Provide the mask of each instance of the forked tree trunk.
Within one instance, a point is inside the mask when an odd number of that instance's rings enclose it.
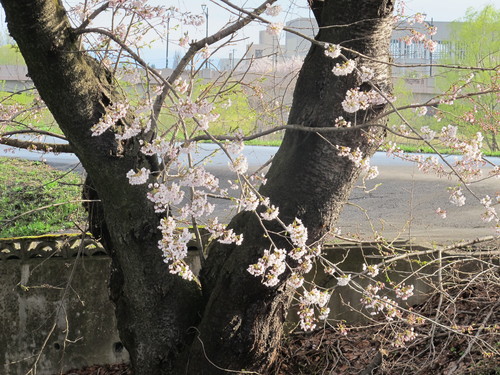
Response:
[[[293,292],[285,287],[286,275],[276,287],[267,288],[246,271],[248,265],[255,262],[270,245],[253,213],[241,213],[230,224],[238,232],[243,232],[246,241],[239,247],[213,244],[206,267],[202,270],[202,287],[168,274],[157,247],[159,218],[146,198],[146,187],[128,185],[125,175],[130,169],[157,168],[154,162],[139,153],[139,137],[119,147],[111,133],[92,138],[90,129],[102,116],[108,103],[122,101],[107,72],[78,48],[78,40],[70,26],[60,0],[2,0],[10,32],[18,44],[28,66],[29,73],[39,92],[87,171],[101,200],[105,225],[104,242],[112,257],[111,298],[115,302],[120,335],[129,352],[136,375],[177,374],[225,374],[224,369],[264,371],[273,359]],[[282,221],[289,223],[298,216],[309,229],[309,242],[319,240],[333,225],[359,174],[358,168],[345,157],[339,157],[333,145],[347,146],[371,155],[377,146],[366,136],[367,128],[343,132],[316,134],[288,130],[273,163],[261,192],[280,208]],[[317,39],[351,48],[380,61],[388,61],[388,46],[391,30],[392,0],[326,0],[321,7],[321,1],[314,1],[321,28]],[[337,61],[326,57],[323,48],[313,45],[305,61],[297,83],[289,123],[312,127],[332,126],[334,118],[341,116],[355,123],[355,118],[342,110],[341,104],[347,90],[361,84],[356,76],[335,77],[330,70]],[[374,68],[376,74],[375,83],[385,92],[390,85],[387,65],[358,59],[358,63]],[[380,106],[356,115],[357,124],[369,123],[384,107]],[[147,141],[153,134],[141,135]]]
[[[290,304],[292,291],[285,286],[286,276],[276,287],[267,288],[247,272],[248,265],[256,263],[264,250],[270,248],[270,243],[263,235],[261,224],[252,213],[244,212],[235,217],[230,225],[238,232],[243,232],[245,239],[241,247],[215,244],[211,250],[207,266],[202,271],[203,292],[207,302],[202,321],[198,328],[199,336],[193,344],[187,374],[225,374],[224,369],[262,372],[274,358],[276,349],[281,337],[283,324]],[[384,137],[380,128],[364,129],[320,134],[289,129],[267,175],[267,182],[259,191],[280,209],[280,217],[287,225],[298,217],[309,230],[309,244],[318,241],[332,228],[359,175],[359,168],[345,157],[338,155],[335,145],[347,146],[354,150],[359,147],[364,155],[372,155],[378,144],[372,139]],[[313,45],[306,57],[296,85],[288,123],[310,127],[330,127],[339,115],[357,125],[370,123],[386,106],[381,106],[351,115],[343,110],[341,105],[347,90],[362,84],[357,76],[337,77],[332,73],[332,68],[340,59],[333,60],[324,54],[324,48]],[[393,1],[373,0],[326,0],[318,14],[320,29],[317,40],[341,45],[383,62],[389,62],[389,42],[392,29]],[[356,59],[358,64],[372,68],[376,73],[373,82],[384,92],[391,92],[390,70],[386,64],[358,58],[346,52],[347,57]],[[277,237],[273,240],[284,247],[289,246]],[[269,230],[282,231],[279,227],[269,225]],[[370,89],[365,82],[361,89]]]

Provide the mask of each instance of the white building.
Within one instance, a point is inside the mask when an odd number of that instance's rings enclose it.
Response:
[[[423,24],[410,25],[405,23],[398,26],[393,32],[390,47],[390,51],[395,63],[399,65],[426,65],[435,64],[441,59],[452,54],[466,54],[465,46],[456,43],[451,45],[451,22],[437,22],[429,21],[428,25],[437,27],[437,33],[430,38],[437,43],[435,51],[431,54],[422,42],[408,44],[404,41],[405,37],[411,35],[411,30],[424,33],[428,30]],[[270,35],[264,30],[259,33],[259,43],[248,46],[248,51],[245,57],[247,61],[259,59],[268,59],[272,61],[274,66],[289,59],[305,57],[310,47],[310,42],[299,34],[313,39],[318,30],[317,22],[312,18],[299,18],[286,23],[287,27],[294,30],[298,34],[287,32],[281,34],[284,39],[284,44],[280,43],[278,37]],[[393,67],[392,72],[395,78],[399,77],[403,78],[414,94],[416,100],[427,100],[439,93],[435,86],[434,78],[435,68],[424,66],[422,67]]]

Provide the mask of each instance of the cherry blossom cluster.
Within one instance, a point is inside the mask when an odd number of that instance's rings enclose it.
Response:
[[[370,166],[370,161],[369,157],[363,157],[363,154],[359,148],[359,147],[353,150],[347,146],[341,146],[337,145],[335,146],[338,151],[339,156],[347,157],[351,161],[353,162],[356,167],[360,168],[362,173],[366,173],[365,179],[369,180],[377,177],[379,173],[377,166]]]
[[[16,103],[12,104],[8,104],[0,103],[0,121],[8,121],[13,119],[17,117],[17,115],[25,110],[25,108],[23,105]]]
[[[274,205],[266,205],[265,211],[261,212],[260,215],[261,216],[263,220],[270,221],[275,220],[279,215],[279,208]]]
[[[199,218],[210,215],[215,210],[215,205],[209,202],[208,201],[208,197],[206,193],[202,191],[198,190],[193,190],[192,195],[190,202],[183,206],[180,210],[180,219],[195,218]]]
[[[174,111],[184,118],[191,118],[197,115],[206,115],[210,113],[214,109],[214,105],[205,100],[202,100],[193,102],[189,97],[185,99],[180,99],[175,108]]]
[[[243,241],[243,234],[237,234],[231,229],[227,229],[227,225],[222,224],[218,222],[218,218],[209,219],[206,229],[211,233],[211,240],[215,239],[219,242],[225,244],[231,244],[233,243],[237,245],[241,245]]]
[[[141,168],[141,169],[137,171],[131,170],[126,174],[127,179],[128,178],[130,186],[131,185],[138,185],[145,184],[149,178],[150,174],[150,170],[149,170],[145,168]]]
[[[394,142],[389,142],[387,150],[386,149],[387,156],[393,156],[398,158],[404,160],[416,163],[419,169],[425,173],[432,172],[439,176],[448,175],[443,166],[435,156],[428,156],[416,154],[412,154],[404,153]],[[402,128],[400,128],[400,132],[403,133]]]
[[[486,163],[483,161],[482,148],[483,135],[478,131],[475,136],[465,140],[459,140],[457,137],[457,126],[448,125],[442,129],[441,134],[439,138],[443,144],[458,151],[462,154],[462,157],[454,162],[454,166],[464,179],[469,180],[482,174],[481,168]]]
[[[283,23],[279,22],[275,23],[269,23],[266,29],[266,31],[270,34],[275,36],[279,36],[284,27]]]
[[[315,309],[318,309],[319,313],[318,320],[324,320],[328,317],[330,310],[327,306],[331,297],[331,293],[326,290],[321,291],[315,287],[310,290],[305,290],[299,300],[299,308],[298,313],[300,320],[300,327],[305,331],[312,331],[316,326],[317,320],[315,316]]]
[[[337,76],[346,76],[350,74],[355,70],[356,64],[354,60],[349,59],[342,63],[341,64],[337,63],[336,64],[332,70],[333,74]]]
[[[238,157],[233,160],[228,162],[228,166],[230,170],[234,172],[239,174],[243,174],[247,172],[248,168],[248,163],[247,158],[243,155],[239,155]]]
[[[464,205],[465,205],[466,199],[460,187],[456,187],[454,188],[448,188],[450,195],[449,199],[452,204],[457,206],[460,207]]]
[[[176,157],[178,153],[178,149],[172,146],[169,141],[163,138],[158,137],[152,140],[151,143],[140,140],[141,146],[141,152],[146,155],[150,156],[157,155],[161,158],[165,155],[169,155],[172,159]]]
[[[143,101],[139,102],[137,106],[133,108],[134,117],[131,123],[126,122],[122,120],[123,126],[114,126],[115,134],[115,138],[121,141],[129,139],[136,136],[142,132],[149,132],[151,125],[151,110],[152,104],[148,99]]]
[[[481,219],[485,222],[490,222],[495,219],[497,226],[500,221],[497,213],[495,207],[492,206],[493,204],[492,200],[489,195],[486,195],[485,197],[481,199],[480,203],[485,207],[485,212],[481,215]],[[497,194],[497,203],[500,203],[500,194]]]
[[[421,117],[421,116],[425,116],[427,114],[428,110],[426,106],[423,106],[416,108],[415,111],[417,115]]]
[[[368,265],[364,263],[363,266],[363,271],[366,272],[367,275],[371,277],[376,277],[379,273],[380,271],[378,265]]]
[[[270,16],[274,17],[278,16],[281,12],[282,11],[282,7],[279,5],[274,5],[266,4],[266,7],[265,14]]]
[[[180,185],[174,182],[168,184],[158,183],[150,184],[147,188],[152,189],[148,192],[147,197],[150,201],[154,203],[155,212],[160,213],[164,212],[169,210],[170,205],[174,205],[178,204],[182,201],[184,197],[184,193],[181,189]]]
[[[405,300],[406,300],[414,294],[414,286],[412,285],[407,285],[403,284],[397,285],[394,289],[395,292],[397,297],[404,301]]]
[[[303,274],[308,273],[312,268],[313,264],[313,260],[321,254],[321,249],[319,246],[313,247],[305,245],[308,238],[307,229],[303,224],[301,220],[296,218],[293,223],[285,227],[288,236],[294,247],[287,252],[283,249],[278,249],[274,247],[270,250],[266,250],[265,254],[254,264],[248,268],[248,272],[255,276],[259,276],[263,278],[264,285],[271,286],[275,286],[279,281],[279,276],[286,270],[287,264],[293,271],[287,282],[290,287],[297,288],[303,285]],[[266,202],[266,204],[271,210],[273,206]],[[290,258],[290,264],[287,263],[287,257]]]
[[[272,250],[265,250],[263,256],[259,258],[257,263],[250,265],[246,270],[252,275],[258,277],[262,277],[263,279],[262,283],[267,286],[271,287],[277,285],[279,281],[279,276],[285,272],[286,268],[286,250],[284,249],[273,248]]]
[[[437,33],[437,27],[430,25],[425,22],[425,14],[420,13],[416,13],[414,16],[405,18],[409,25],[422,24],[425,32],[421,32],[415,29],[410,29],[410,35],[406,35],[400,39],[406,44],[410,45],[414,43],[420,43],[428,50],[432,53],[434,52],[438,44],[438,43],[430,38]],[[396,20],[397,21],[402,17],[397,17]]]
[[[347,286],[351,280],[352,276],[351,274],[341,274],[343,275],[339,275],[336,279],[337,279],[337,285],[340,286]]]
[[[189,82],[181,78],[177,78],[179,79],[175,80],[173,86],[176,91],[180,94],[185,94],[189,88],[190,86]]]
[[[407,342],[412,341],[417,337],[417,333],[415,332],[413,327],[408,328],[402,331],[396,332],[394,339],[391,343],[392,346],[401,348],[405,347]]]
[[[128,103],[113,103],[106,108],[106,113],[101,118],[98,123],[91,127],[92,136],[98,136],[102,134],[107,130],[114,127],[119,120],[120,120],[126,117],[129,106]]]
[[[162,239],[158,242],[158,246],[162,251],[165,263],[169,264],[169,271],[173,274],[178,274],[183,278],[187,280],[192,280],[194,275],[185,261],[188,251],[187,243],[192,240],[192,235],[186,227],[179,232],[177,223],[172,217],[168,217],[161,219],[159,228],[162,233]]]
[[[382,312],[387,320],[392,320],[397,317],[401,317],[401,313],[399,309],[396,301],[390,299],[386,296],[380,297],[378,294],[379,291],[385,288],[384,283],[378,282],[375,284],[369,284],[365,290],[362,297],[360,301],[364,305],[366,309],[373,310],[369,313],[372,315],[376,315]]]
[[[215,192],[219,187],[219,180],[213,174],[209,172],[204,168],[200,166],[195,166],[197,167],[189,168],[187,171],[182,177],[182,185],[190,187],[202,187],[206,188],[210,191]]]
[[[348,128],[352,126],[352,125],[350,121],[346,121],[341,115],[334,120],[334,126],[337,127],[344,127]]]
[[[325,49],[325,56],[335,59],[341,55],[341,48],[339,45],[333,44],[328,44],[328,43],[324,45]]]
[[[286,227],[288,233],[293,244],[294,245],[300,248],[305,247],[307,242],[308,236],[307,228],[305,227],[300,219],[296,218],[293,223],[292,223]]]
[[[260,199],[256,194],[251,191],[247,192],[249,193],[243,194],[243,198],[237,199],[238,204],[237,205],[238,208],[240,208],[245,211],[254,211],[256,210],[260,203]]]
[[[396,99],[392,95],[388,94],[381,94],[375,90],[365,91],[360,91],[358,87],[347,91],[344,101],[342,102],[342,106],[345,111],[349,113],[354,113],[360,110],[365,110],[372,106],[385,104],[388,102],[392,102]]]
[[[433,140],[436,136],[437,133],[431,129],[427,126],[422,126],[420,129],[420,133],[423,139],[427,141],[429,141]]]

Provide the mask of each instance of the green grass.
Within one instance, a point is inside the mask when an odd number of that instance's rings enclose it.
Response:
[[[0,65],[26,65],[24,60],[22,56],[17,47],[9,44],[0,46]]]
[[[69,173],[56,170],[40,162],[27,161],[16,159],[0,158],[0,237],[14,237],[47,234],[75,228],[75,222],[81,224],[85,219],[85,213],[80,203],[64,203],[79,200],[81,195],[81,177],[75,173]]]

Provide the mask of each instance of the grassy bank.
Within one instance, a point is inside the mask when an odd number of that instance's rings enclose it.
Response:
[[[59,171],[52,168],[43,163],[1,157],[0,162],[0,237],[12,237],[52,233],[69,229],[75,227],[75,223],[81,224],[85,218],[85,213],[80,203],[75,201],[80,200],[81,192],[81,178],[78,174]]]

